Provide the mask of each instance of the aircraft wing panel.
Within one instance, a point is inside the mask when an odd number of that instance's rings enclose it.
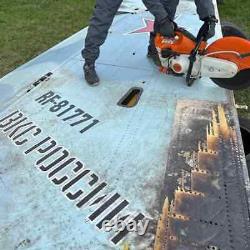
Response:
[[[0,195],[1,199],[0,214],[0,249],[91,249],[95,250],[114,249],[132,250],[159,249],[249,249],[249,183],[237,116],[231,92],[218,87],[206,78],[199,80],[191,87],[186,87],[184,79],[162,74],[146,56],[148,38],[153,18],[147,11],[134,14],[123,14],[116,17],[97,63],[97,68],[102,83],[97,87],[89,87],[84,80],[82,70],[83,60],[80,55],[86,28],[6,76],[0,80],[0,89],[4,90],[0,108]],[[186,26],[195,33],[199,26],[198,17],[184,11],[186,5],[195,12],[193,2],[181,1],[177,22]],[[106,231],[104,221],[115,222],[117,218],[124,227],[122,231],[111,225]],[[136,232],[129,231],[128,225],[135,225]],[[146,228],[145,233],[142,227],[136,227],[140,224]],[[221,36],[218,28],[216,36]]]

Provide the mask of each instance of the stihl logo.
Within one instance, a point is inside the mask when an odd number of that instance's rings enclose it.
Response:
[[[163,44],[174,44],[175,40],[176,39],[170,38],[164,38],[162,41]]]

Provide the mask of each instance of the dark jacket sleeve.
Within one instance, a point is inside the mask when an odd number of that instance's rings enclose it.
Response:
[[[142,0],[147,9],[153,14],[157,22],[160,22],[168,17],[168,14],[164,7],[164,6],[161,1],[162,0]]]
[[[213,1],[211,0],[195,0],[195,3],[197,7],[197,12],[201,20],[202,20],[207,17],[210,16],[215,16],[215,9],[213,3]]]
[[[159,22],[160,22],[166,18],[167,16],[168,18],[168,14],[166,10],[163,5],[161,0],[142,0],[147,9],[154,15],[156,20]],[[213,16],[215,15],[215,11],[214,6],[212,0],[195,0],[195,3],[197,7],[197,13],[198,13],[201,20],[209,16]]]

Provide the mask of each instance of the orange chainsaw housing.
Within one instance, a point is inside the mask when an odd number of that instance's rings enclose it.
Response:
[[[239,71],[245,70],[250,68],[250,41],[239,37],[235,37],[231,36],[233,37],[225,37],[217,40],[206,48],[205,55],[212,57],[226,60],[235,63],[238,67]]]
[[[205,42],[202,42],[199,51],[200,54],[215,58],[227,60],[234,63],[238,66],[239,71],[246,69],[250,69],[250,41],[242,38],[236,37],[225,37],[220,39],[219,39],[209,45]],[[155,44],[158,49],[163,50],[168,49],[173,51],[179,54],[190,54],[194,48],[196,43],[195,38],[190,37],[190,35],[184,34],[187,32],[180,31],[175,32],[175,39],[170,39],[157,34],[155,40]]]
[[[196,43],[195,42],[195,38],[192,39],[191,37],[185,34],[181,31],[177,31],[176,33],[175,31],[175,38],[167,38],[158,34],[156,35],[155,40],[155,46],[161,50],[169,49],[179,54],[191,54],[191,52],[194,48]],[[206,42],[202,42],[199,52],[203,52],[207,46],[207,44]]]

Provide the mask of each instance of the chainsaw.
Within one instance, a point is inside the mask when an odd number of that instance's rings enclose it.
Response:
[[[219,39],[209,45],[205,39],[205,34],[201,34],[196,38],[189,32],[182,28],[177,27],[175,31],[175,38],[167,38],[158,34],[155,36],[155,45],[158,52],[161,64],[160,71],[167,74],[171,74],[177,76],[184,76],[188,86],[192,86],[195,80],[204,77],[208,77],[216,84],[221,87],[232,90],[243,89],[250,86],[250,41],[239,37],[231,36]]]

